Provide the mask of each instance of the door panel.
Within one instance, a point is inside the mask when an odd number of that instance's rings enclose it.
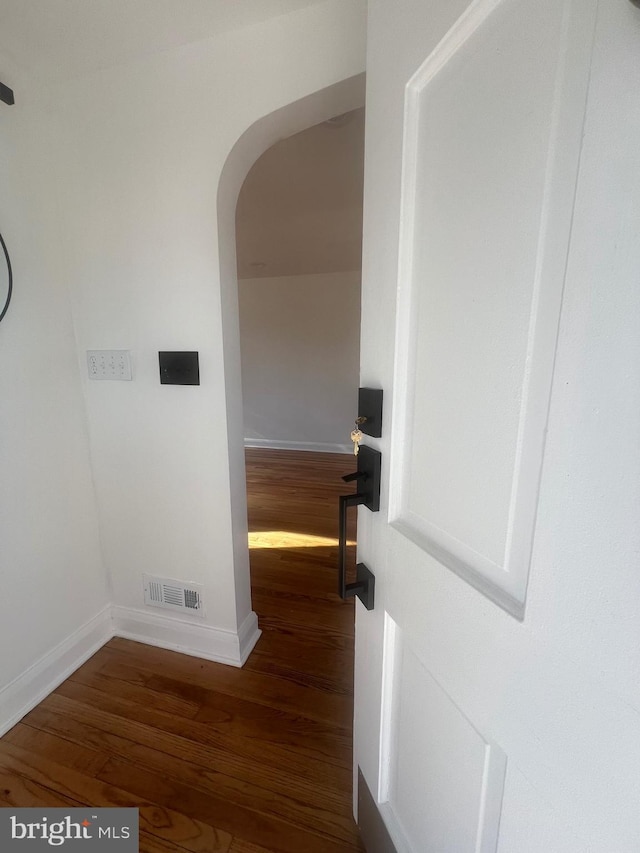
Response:
[[[393,620],[388,615],[384,642],[389,676],[383,692],[388,711],[384,741],[388,755],[381,756],[386,771],[383,781],[386,818],[394,827],[396,840],[404,850],[420,850],[423,839],[428,838],[432,849],[442,853],[456,853],[466,850],[488,853],[496,849],[506,761],[506,757],[500,748],[489,743],[474,727],[462,711],[416,656]]]
[[[401,532],[519,618],[523,617],[571,218],[570,214],[579,156],[590,43],[576,25],[571,2],[515,0],[498,3],[488,0],[473,5],[407,83],[400,247],[400,267],[390,519]],[[576,85],[583,90],[576,102]]]
[[[359,556],[376,574],[376,609],[368,614],[357,604],[355,757],[398,850],[407,853],[512,853],[514,837],[536,849],[542,840],[571,838],[553,804],[559,798],[565,814],[572,806],[569,786],[582,784],[575,766],[589,763],[589,747],[576,751],[576,696],[589,696],[582,670],[565,656],[556,594],[562,589],[565,612],[581,617],[566,604],[567,588],[579,599],[579,569],[570,565],[571,583],[556,573],[552,557],[540,558],[539,501],[562,304],[572,229],[599,0],[476,0],[468,5],[436,0],[369,0],[369,35],[363,276],[362,385],[383,387],[391,401],[380,440],[367,440],[383,452],[381,512],[359,511]],[[546,490],[542,542],[549,542],[559,499]],[[531,595],[530,567],[536,552],[538,572]],[[568,510],[562,517],[566,530],[574,524]],[[526,827],[536,825],[537,836],[527,837]],[[577,843],[570,853],[590,849]],[[597,740],[597,726],[585,726]]]

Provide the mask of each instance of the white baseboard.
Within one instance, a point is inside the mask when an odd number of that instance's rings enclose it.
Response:
[[[112,607],[108,605],[91,619],[8,684],[0,690],[0,737],[4,734],[55,689],[113,636]]]
[[[260,636],[256,614],[252,611],[237,632],[217,628],[173,617],[132,608],[113,606],[114,635],[120,637],[179,652],[185,654],[234,666],[241,667]]]
[[[0,737],[8,731],[106,643],[115,636],[238,667],[243,666],[261,634],[255,612],[248,615],[237,632],[229,631],[132,608],[109,605],[11,682],[0,690]]]
[[[250,448],[263,448],[285,450],[310,451],[314,452],[337,453],[353,454],[353,444],[346,445],[335,443],[305,442],[295,441],[252,438],[245,438],[244,443],[245,447]]]
[[[243,666],[256,644],[262,633],[258,625],[258,621],[256,612],[252,611],[245,619],[240,627],[238,632],[240,659],[240,666]]]

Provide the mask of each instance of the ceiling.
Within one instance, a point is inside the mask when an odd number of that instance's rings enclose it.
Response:
[[[138,57],[173,48],[310,6],[323,0],[0,0],[0,54],[18,70],[35,77],[46,76],[50,79],[66,79],[131,60]]]
[[[240,279],[335,272],[361,269],[363,172],[364,166],[364,107],[331,121],[317,125],[277,143],[261,156],[250,171],[240,192],[236,214],[238,275]]]
[[[277,143],[254,164],[241,191],[237,209],[239,277],[246,278],[357,270],[361,264],[364,109],[311,128]],[[0,0],[0,60],[6,60],[13,70],[31,77],[53,80],[68,79],[219,34],[311,6],[325,0]],[[0,65],[0,79],[11,86],[13,82]]]

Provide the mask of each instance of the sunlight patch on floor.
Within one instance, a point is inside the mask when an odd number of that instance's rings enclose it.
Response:
[[[274,548],[337,547],[338,539],[308,534],[285,531],[259,531],[249,533],[249,549],[255,549]],[[347,545],[356,545],[354,541],[348,540]]]

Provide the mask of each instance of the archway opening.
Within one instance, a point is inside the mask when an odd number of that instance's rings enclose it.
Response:
[[[241,632],[251,613],[251,601],[244,446],[244,422],[242,389],[235,214],[240,189],[250,169],[262,154],[279,140],[285,139],[313,126],[361,108],[364,102],[364,75],[359,75],[331,86],[273,112],[252,125],[238,140],[227,158],[219,184],[218,205],[219,248],[225,382],[227,439],[229,455],[229,485],[233,533],[234,571],[236,594],[236,619]]]

